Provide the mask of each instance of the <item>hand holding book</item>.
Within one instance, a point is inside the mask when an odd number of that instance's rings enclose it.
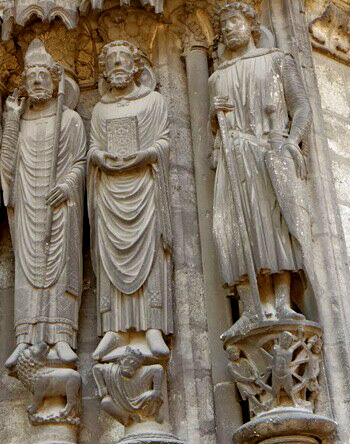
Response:
[[[156,151],[152,146],[150,149],[138,151],[132,154],[123,157],[123,159],[104,151],[100,150],[96,150],[91,159],[93,163],[101,169],[104,173],[108,174],[112,174],[121,173],[130,170],[148,165],[157,161],[157,156]]]

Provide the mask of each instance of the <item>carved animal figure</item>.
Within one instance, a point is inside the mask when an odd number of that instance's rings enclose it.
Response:
[[[47,362],[47,358],[50,348],[45,342],[40,341],[22,352],[19,357],[16,367],[18,379],[33,393],[32,403],[28,406],[27,410],[30,415],[34,415],[43,403],[45,398],[57,396],[63,396],[67,398],[66,406],[59,412],[59,416],[65,418],[78,413],[78,396],[81,383],[81,378],[78,372],[72,369],[66,368],[48,368],[45,366]]]

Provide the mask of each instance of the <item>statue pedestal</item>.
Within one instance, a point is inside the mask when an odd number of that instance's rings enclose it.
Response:
[[[10,375],[20,380],[23,384],[32,394],[31,404],[27,408],[29,421],[34,426],[35,444],[73,444],[77,443],[78,428],[80,423],[79,410],[81,378],[79,373],[75,369],[75,364],[62,363],[55,350],[50,348],[46,343],[39,341],[38,343],[27,348],[19,355],[16,367],[9,371]]]
[[[166,423],[160,424],[154,421],[149,421],[141,423],[135,424],[126,428],[125,432],[125,436],[118,442],[125,444],[141,444],[156,443],[163,444],[161,443],[174,444],[183,444],[183,442],[179,440],[171,433],[169,425]]]
[[[283,443],[298,444],[328,444],[336,428],[336,423],[328,418],[296,409],[277,409],[266,414],[263,414],[245,424],[235,431],[232,440],[233,444],[279,444]]]

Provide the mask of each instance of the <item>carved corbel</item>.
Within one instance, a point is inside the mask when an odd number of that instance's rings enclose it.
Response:
[[[350,64],[350,2],[339,0],[332,0],[325,3],[320,11],[316,3],[312,1],[306,2],[306,12],[309,19],[309,30],[313,47],[345,63]]]
[[[201,48],[208,49],[212,44],[214,36],[211,25],[211,16],[213,11],[213,7],[211,3],[206,1],[198,2],[191,1],[171,12],[171,16],[173,25],[172,29],[176,35],[180,38],[184,55],[185,55],[194,48]]]

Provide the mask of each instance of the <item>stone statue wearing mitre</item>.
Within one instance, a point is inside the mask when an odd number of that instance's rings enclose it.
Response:
[[[100,327],[99,335],[103,337],[93,355],[95,360],[108,361],[110,352],[128,344],[135,333],[145,339],[145,345],[154,357],[165,358],[170,354],[163,336],[173,332],[171,285],[171,253],[172,239],[169,206],[168,183],[169,132],[166,106],[163,97],[141,81],[145,67],[138,48],[126,41],[114,41],[104,46],[99,60],[101,72],[100,90],[102,97],[93,110],[91,125],[91,142],[88,157],[88,200],[93,264],[97,279],[97,290]]]
[[[82,120],[76,112],[63,106],[64,88],[64,71],[51,57],[40,40],[35,39],[29,46],[25,56],[20,91],[16,91],[6,100],[1,156],[1,178],[5,204],[7,208],[12,240],[15,254],[15,327],[17,346],[5,364],[9,368],[14,367],[21,352],[33,344],[42,341],[53,347],[62,363],[74,362],[77,357],[75,353],[78,325],[78,315],[82,286],[82,240],[84,184],[86,160],[86,140]]]
[[[209,80],[211,103],[211,122],[214,135],[214,157],[217,167],[215,180],[213,230],[224,285],[241,300],[241,317],[221,338],[244,333],[254,323],[267,320],[301,320],[305,317],[299,311],[297,303],[293,304],[304,293],[308,283],[308,269],[305,259],[310,227],[304,188],[306,172],[305,154],[300,143],[311,121],[311,110],[300,75],[292,56],[276,48],[257,48],[261,31],[256,12],[251,6],[243,2],[232,2],[219,7],[216,17],[216,23],[222,49],[222,61]]]

